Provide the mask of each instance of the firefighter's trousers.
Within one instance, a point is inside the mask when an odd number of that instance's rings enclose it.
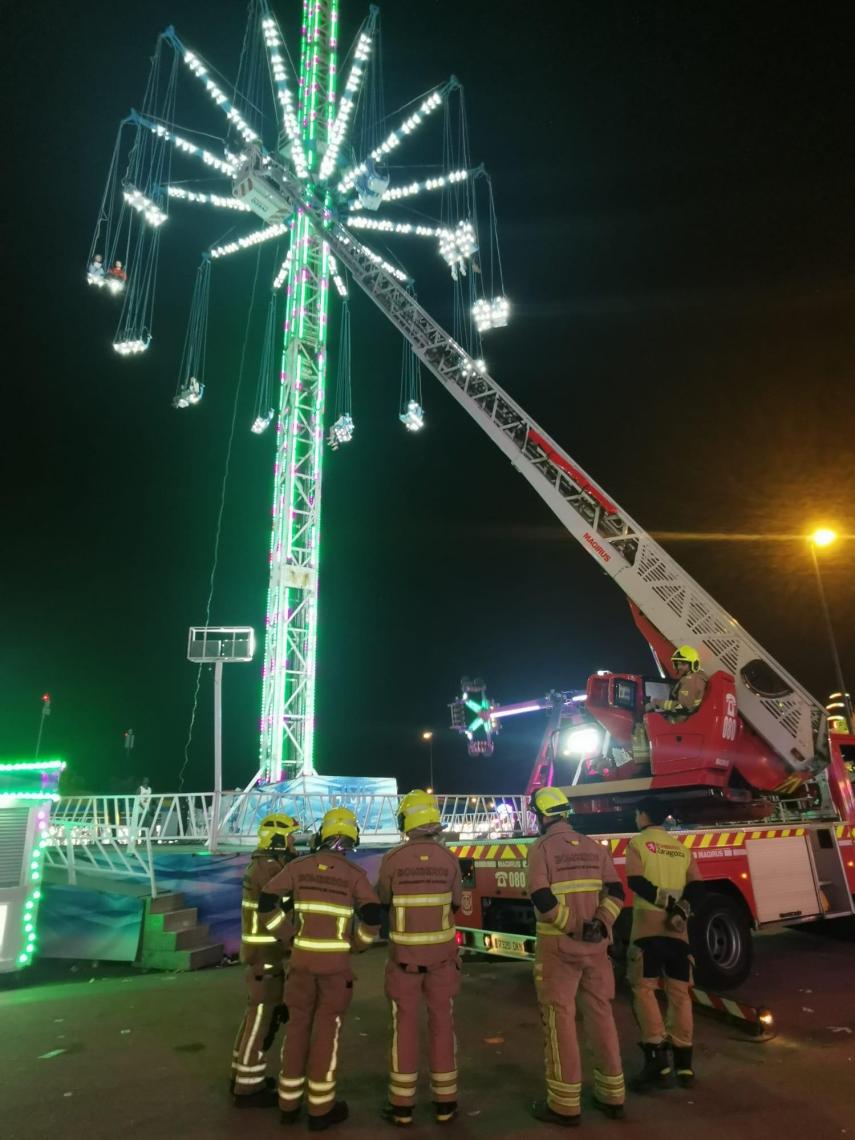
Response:
[[[541,936],[538,940],[534,976],[544,1033],[547,1100],[552,1111],[565,1116],[576,1116],[580,1114],[582,1070],[575,1021],[577,1004],[581,1012],[585,1033],[594,1057],[594,1087],[596,1098],[605,1103],[617,1105],[624,1103],[625,1091],[619,1043],[612,1008],[615,991],[614,977],[605,942],[598,944],[571,943],[567,946],[556,946],[558,940]]]
[[[690,989],[692,978],[692,961],[689,944],[678,937],[654,936],[639,939],[630,946],[628,958],[628,975],[633,991],[633,1009],[640,1029],[643,1043],[660,1044],[668,1038],[678,1047],[692,1046],[693,1032],[693,1016]],[[667,1002],[666,1018],[664,1022],[657,997],[660,977],[663,981]]]
[[[391,1007],[392,1037],[390,1057],[389,1102],[397,1106],[411,1106],[415,1103],[418,1078],[420,1013],[423,1005],[427,1012],[431,1099],[438,1103],[449,1103],[457,1100],[457,1071],[453,1005],[460,988],[460,964],[456,956],[433,966],[405,966],[390,960],[386,965],[385,991]]]
[[[265,1054],[272,1045],[278,1026],[288,1017],[283,1002],[284,971],[283,966],[279,965],[272,969],[265,969],[261,966],[249,966],[246,971],[247,1007],[236,1038],[233,1051],[232,1068],[235,1096],[247,1095],[257,1092],[264,1087],[266,1068]]]
[[[352,1000],[353,976],[349,968],[330,974],[315,974],[308,971],[289,968],[285,988],[285,998],[289,1013],[288,1032],[282,1048],[282,1062],[278,1090],[280,1108],[285,1112],[298,1108],[305,1092],[310,1116],[323,1116],[331,1110],[335,1102],[336,1078],[341,1027],[344,1015]]]

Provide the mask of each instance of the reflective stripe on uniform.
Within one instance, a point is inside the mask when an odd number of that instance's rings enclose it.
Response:
[[[295,901],[295,908],[298,912],[328,915],[339,917],[350,918],[353,914],[353,907],[311,900]]]
[[[258,910],[258,902],[249,900],[243,900],[241,904],[242,908],[254,910]]]
[[[615,919],[619,916],[622,910],[622,904],[616,898],[609,896],[602,900],[600,905],[606,909]]]
[[[268,930],[274,930],[286,920],[285,914],[281,910],[270,918],[264,920],[264,924]]]
[[[329,1064],[329,1069],[326,1076],[327,1082],[333,1082],[333,1088],[334,1085],[337,1063],[339,1040],[342,1021],[340,1016],[336,1014],[335,1021],[335,1026],[331,1056]],[[312,1083],[311,1080],[309,1083],[311,1088]]]
[[[278,939],[273,935],[242,935],[242,942],[250,944],[266,944],[277,943]]]
[[[543,922],[536,922],[536,932],[538,935],[561,936],[565,931],[557,929],[554,925]]]
[[[367,930],[364,926],[360,925],[357,930],[357,936],[360,941],[365,944],[372,944],[374,941],[374,935]]]
[[[610,1076],[602,1073],[595,1067],[594,1078],[595,1091],[600,1100],[609,1103],[622,1104],[625,1098],[625,1082],[622,1074]]]
[[[445,930],[419,933],[406,933],[398,931],[389,931],[389,941],[405,945],[427,945],[441,943],[452,940],[455,936],[455,928]]]
[[[409,906],[440,906],[452,903],[452,892],[447,892],[440,894],[414,895],[393,895],[392,901],[392,905],[404,907]]]
[[[335,1092],[333,1092],[321,1095],[315,1095],[310,1091],[307,1098],[309,1105],[321,1106],[334,1101],[335,1099]]]
[[[350,950],[350,946],[349,942],[336,939],[315,939],[298,936],[294,940],[293,945],[295,949],[299,949],[323,952],[346,952]]]
[[[557,895],[573,893],[582,893],[592,891],[600,891],[603,887],[603,881],[600,879],[577,879],[579,880],[564,881],[553,883],[549,885],[553,893]]]

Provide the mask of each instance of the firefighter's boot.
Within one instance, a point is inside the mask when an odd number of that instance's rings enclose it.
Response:
[[[318,1132],[324,1131],[334,1125],[345,1121],[349,1115],[348,1104],[344,1101],[336,1101],[330,1111],[323,1115],[319,1116],[308,1116],[308,1127],[309,1131]]]
[[[458,1111],[458,1105],[455,1100],[450,1102],[434,1102],[435,1118],[437,1123],[442,1125],[450,1123],[456,1118]]]
[[[263,1088],[258,1091],[250,1094],[233,1097],[233,1103],[236,1108],[246,1109],[253,1108],[270,1108],[278,1106],[278,1094],[275,1089],[267,1088]]]
[[[580,1124],[580,1114],[566,1115],[558,1113],[549,1107],[548,1102],[544,1100],[530,1103],[530,1114],[537,1120],[545,1123],[549,1123],[564,1127],[574,1127]]]
[[[688,1088],[694,1087],[695,1079],[692,1060],[693,1050],[691,1046],[681,1047],[674,1045],[673,1049],[674,1067],[678,1084],[683,1087]]]
[[[389,1104],[384,1106],[381,1112],[383,1119],[392,1124],[399,1127],[405,1127],[413,1124],[413,1110],[412,1106],[401,1106]]]
[[[621,1104],[613,1104],[605,1102],[594,1096],[592,1102],[594,1106],[608,1118],[613,1119],[624,1119],[624,1106]]]
[[[630,1082],[630,1088],[635,1092],[645,1092],[653,1089],[670,1087],[672,1079],[672,1068],[667,1044],[640,1043],[640,1047],[644,1055],[644,1065],[642,1069]]]

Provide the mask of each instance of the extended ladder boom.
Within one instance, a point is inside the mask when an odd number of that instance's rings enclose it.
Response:
[[[795,772],[806,774],[822,769],[828,758],[826,716],[824,708],[739,625],[676,561],[625,512],[567,454],[410,295],[373,253],[288,171],[273,160],[267,169],[287,194],[314,218],[317,230],[354,279],[408,341],[421,361],[505,454],[574,537],[673,646],[688,642],[700,648],[703,664],[710,673],[721,669],[734,675],[740,714]]]

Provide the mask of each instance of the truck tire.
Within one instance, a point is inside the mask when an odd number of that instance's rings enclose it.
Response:
[[[690,942],[695,962],[695,982],[699,987],[714,990],[730,990],[742,984],[750,974],[753,958],[750,920],[743,906],[726,895],[714,893],[707,896],[690,920],[689,929]]]

